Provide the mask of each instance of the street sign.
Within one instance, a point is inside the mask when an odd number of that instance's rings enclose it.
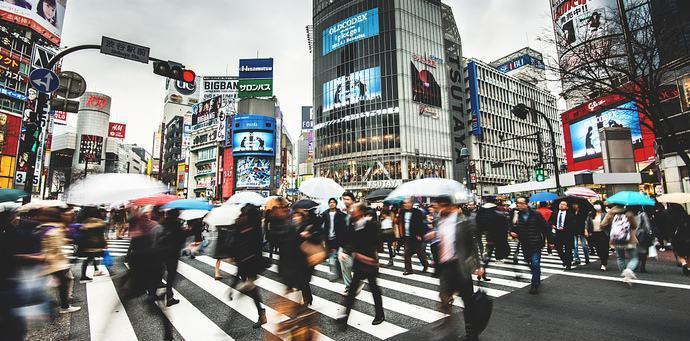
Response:
[[[148,64],[149,58],[149,53],[150,49],[147,47],[111,38],[103,36],[102,39],[100,51],[101,53]]]
[[[56,90],[56,94],[61,97],[71,99],[81,97],[85,93],[86,89],[86,84],[85,80],[82,76],[75,72],[69,71],[64,71],[59,74],[60,83],[58,89]]]
[[[34,49],[32,57],[32,66],[37,69],[46,68],[50,60],[55,56],[55,52],[48,48],[40,45],[34,45]]]
[[[69,100],[61,98],[53,98],[50,102],[51,107],[53,110],[74,113],[78,113],[80,103],[77,101]]]
[[[41,68],[43,69],[36,69],[30,73],[30,82],[33,87],[40,92],[47,93],[51,93],[55,91],[59,86],[59,77],[52,70]]]

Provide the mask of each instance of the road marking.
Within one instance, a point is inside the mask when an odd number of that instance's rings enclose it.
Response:
[[[88,306],[90,335],[92,340],[97,341],[134,341],[138,340],[123,305],[120,300],[115,287],[111,279],[105,266],[99,266],[99,270],[103,271],[104,276],[92,277],[93,281],[86,284],[86,291]],[[93,272],[92,267],[88,267],[87,274],[93,276]]]

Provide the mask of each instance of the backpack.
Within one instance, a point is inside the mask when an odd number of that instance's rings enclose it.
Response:
[[[612,244],[627,244],[630,239],[630,231],[631,227],[626,215],[623,213],[619,213],[614,216],[613,221],[611,226],[610,239]]]

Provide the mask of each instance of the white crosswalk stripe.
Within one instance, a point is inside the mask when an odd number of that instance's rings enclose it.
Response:
[[[107,245],[108,245],[107,249],[112,257],[123,257],[127,254],[130,244],[131,240],[128,238],[119,239],[107,239]],[[63,252],[67,255],[69,259],[86,259],[83,257],[77,257],[75,254],[75,245],[66,245],[62,247]]]

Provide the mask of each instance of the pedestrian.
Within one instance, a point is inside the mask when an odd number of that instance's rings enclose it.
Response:
[[[537,212],[541,214],[545,221],[549,222],[552,214],[553,214],[553,212],[549,207],[549,203],[547,202],[539,202],[539,206],[536,210]],[[552,244],[547,244],[547,253],[551,256],[553,251]]]
[[[258,291],[254,282],[260,273],[264,271],[269,265],[269,260],[264,258],[262,254],[261,219],[261,213],[257,206],[248,204],[242,207],[240,215],[235,220],[233,230],[235,234],[231,248],[233,252],[234,259],[238,269],[236,278],[232,285],[235,289],[252,298],[257,310],[258,317],[257,321],[253,324],[253,328],[257,328],[266,323],[266,316],[265,311],[262,307]],[[239,285],[237,280],[241,281]]]
[[[593,206],[595,211],[590,212],[587,222],[587,228],[590,233],[590,240],[600,260],[600,271],[607,271],[609,254],[609,231],[601,227],[601,223],[606,214],[606,209],[602,201],[596,201]]]
[[[363,279],[367,279],[369,289],[373,297],[375,308],[375,315],[372,325],[380,325],[385,319],[382,300],[382,294],[377,282],[377,278],[379,270],[379,266],[377,254],[378,244],[378,229],[376,225],[376,220],[365,214],[366,207],[363,204],[359,203],[353,205],[351,209],[351,218],[353,227],[352,238],[352,249],[353,267],[354,273],[352,281],[352,288],[358,288]],[[345,326],[354,302],[357,294],[355,290],[349,291],[344,304],[346,309],[344,315],[337,318],[336,322]]]
[[[530,294],[537,294],[540,284],[541,270],[540,266],[541,260],[541,251],[546,241],[552,245],[551,229],[549,225],[543,218],[543,216],[529,207],[527,198],[519,197],[516,202],[518,213],[518,218],[516,224],[512,227],[511,234],[514,238],[518,238],[522,244],[523,248],[523,253],[525,261],[530,267],[532,275],[531,281]]]
[[[403,202],[403,208],[399,213],[400,230],[403,237],[405,246],[404,255],[405,270],[402,275],[409,275],[413,273],[411,258],[415,253],[423,266],[423,272],[427,272],[428,268],[428,263],[425,250],[423,248],[423,237],[426,231],[426,226],[423,213],[418,209],[413,207],[413,203],[411,198],[406,198]]]
[[[669,221],[673,222],[673,231],[671,239],[673,250],[675,255],[678,259],[679,265],[682,269],[684,275],[688,276],[690,272],[688,269],[688,263],[690,260],[690,218],[681,205],[673,203],[668,204],[667,214],[669,218]]]
[[[572,254],[573,242],[573,232],[576,228],[574,224],[576,223],[576,219],[572,211],[567,210],[569,206],[567,201],[561,201],[558,207],[558,211],[551,216],[550,224],[553,226],[552,231],[553,233],[555,229],[555,246],[560,259],[566,270],[571,270],[573,253]]]
[[[89,262],[93,264],[94,272],[93,276],[99,276],[103,274],[98,268],[99,261],[95,258],[103,257],[104,251],[107,247],[107,242],[105,239],[104,232],[106,229],[106,224],[101,218],[100,213],[96,207],[86,206],[79,211],[79,237],[76,244],[78,248],[77,256],[86,258],[82,263],[80,283],[89,283],[93,278],[88,277],[86,273]]]
[[[166,306],[171,306],[180,302],[174,298],[174,293],[172,289],[177,275],[178,258],[183,247],[188,234],[182,230],[182,224],[179,218],[180,211],[176,209],[172,209],[165,212],[164,218],[162,222],[162,232],[157,236],[156,243],[156,247],[160,253],[166,272],[166,291],[165,295],[166,299]]]
[[[453,295],[459,294],[463,301],[465,307],[463,311],[466,336],[461,340],[478,340],[479,331],[475,329],[471,301],[474,291],[472,280],[473,273],[479,277],[483,277],[484,271],[479,261],[479,247],[480,241],[477,232],[476,221],[465,216],[452,201],[451,197],[440,197],[433,200],[439,214],[438,231],[427,234],[424,238],[429,239],[439,237],[439,262],[438,266],[440,277],[440,311],[447,314],[452,312]]]
[[[639,259],[638,270],[641,273],[646,273],[646,264],[648,257],[649,249],[654,243],[653,223],[649,216],[645,210],[644,206],[640,206],[637,210],[636,219],[637,224],[636,235],[638,241],[637,250]]]
[[[187,221],[187,224],[189,231],[187,231],[193,235],[194,239],[189,248],[189,255],[190,259],[195,259],[195,253],[201,253],[203,249],[202,245],[203,239],[204,224],[202,218],[196,219],[191,219]]]
[[[506,207],[509,211],[510,222],[514,225],[518,223],[519,212],[518,212],[516,204],[512,204],[508,202],[504,202],[504,207]],[[513,260],[513,264],[518,264],[518,258],[522,245],[519,239],[517,239],[516,247],[512,255]]]
[[[337,198],[329,198],[328,203],[329,209],[321,214],[321,218],[323,225],[322,229],[326,237],[326,245],[328,252],[328,262],[330,270],[330,276],[329,280],[333,282],[337,281],[342,276],[338,260],[338,251],[342,245],[341,240],[346,233],[346,223],[347,215],[341,211],[337,209]]]
[[[321,229],[322,223],[320,217],[316,213],[318,205],[308,208],[293,208],[292,223],[295,225],[296,231],[299,237],[300,249],[304,254],[305,250],[305,244],[309,244],[317,246],[323,249],[324,239],[323,230]],[[302,292],[304,306],[311,306],[313,299],[310,283],[315,265],[310,266],[307,258],[307,269],[301,278],[305,279],[299,288]],[[308,259],[313,254],[305,254]],[[299,202],[294,205],[300,207]]]
[[[428,212],[426,216],[427,230],[429,232],[438,231],[438,220],[439,216],[433,206],[428,207]],[[438,256],[438,244],[440,241],[437,236],[426,242],[430,244],[431,258],[433,259],[434,269],[433,277],[438,277],[438,269],[437,265],[439,261]]]
[[[340,239],[341,244],[338,253],[338,258],[341,270],[341,275],[345,288],[342,295],[346,297],[351,287],[353,262],[351,258],[351,243],[352,227],[351,220],[350,209],[355,202],[355,195],[351,192],[346,192],[342,194],[341,199],[345,206],[346,222],[346,227],[345,232]]]
[[[483,258],[483,267],[486,269],[494,252],[497,260],[505,258],[509,252],[509,246],[507,240],[507,236],[511,226],[509,219],[498,210],[498,206],[493,203],[486,203],[477,210],[476,219],[477,228],[480,238],[483,233],[486,237],[486,255],[481,255]],[[486,270],[481,278],[480,276],[477,280],[482,279],[486,281],[491,281],[486,277]]]
[[[638,258],[636,230],[637,224],[634,212],[620,205],[615,205],[609,210],[601,223],[601,228],[610,230],[610,245],[615,249],[617,257],[617,264],[625,283],[632,286],[632,281],[636,278],[634,271],[639,262]]]
[[[17,313],[17,308],[24,306],[22,298],[26,297],[26,293],[20,297],[20,281],[17,276],[21,268],[18,255],[21,251],[18,244],[20,237],[17,224],[18,222],[13,211],[6,209],[0,213],[0,325],[2,328],[2,334],[5,340],[12,341],[20,341],[24,340],[26,332],[26,326],[25,319]]]
[[[589,236],[589,232],[586,228],[586,221],[589,212],[584,210],[579,203],[575,202],[572,205],[572,214],[574,218],[572,234],[573,234],[573,253],[574,265],[580,265],[581,263],[579,253],[579,247],[581,243],[585,260],[585,264],[589,264],[589,248],[587,244],[587,239]]]
[[[389,260],[386,265],[390,267],[394,265],[395,251],[395,246],[397,238],[396,233],[397,229],[395,227],[395,214],[390,207],[386,205],[382,208],[379,216],[379,220],[381,228],[380,238],[382,243],[386,242],[389,256]],[[434,247],[432,243],[432,253]]]

